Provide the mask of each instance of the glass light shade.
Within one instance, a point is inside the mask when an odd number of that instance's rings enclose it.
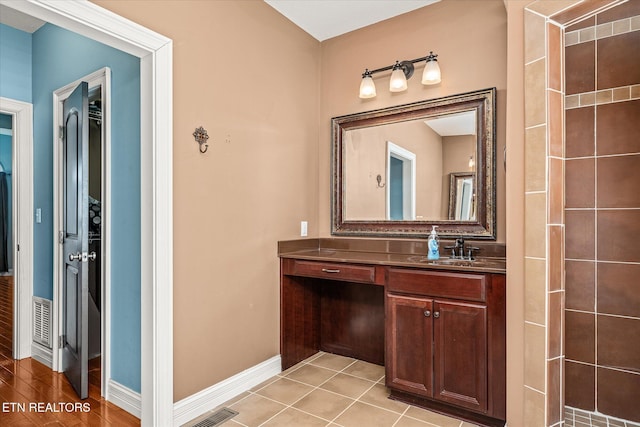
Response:
[[[441,74],[439,66],[437,60],[428,60],[424,69],[422,77],[422,85],[429,85],[436,84],[441,82]]]
[[[371,76],[370,75],[362,78],[360,88],[359,97],[364,99],[371,98],[376,96],[376,89],[375,85]]]
[[[407,82],[406,77],[402,68],[395,68],[392,72],[389,85],[389,90],[392,92],[399,92],[403,91],[407,89]]]
[[[473,156],[470,156],[468,163],[469,168],[470,170],[474,170],[475,166],[475,162],[473,158]]]

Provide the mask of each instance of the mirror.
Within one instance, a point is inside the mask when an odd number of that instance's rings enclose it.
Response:
[[[433,225],[439,225],[438,232],[443,237],[460,237],[495,240],[495,88],[483,90],[333,118],[332,183],[332,235],[416,237],[425,237]]]

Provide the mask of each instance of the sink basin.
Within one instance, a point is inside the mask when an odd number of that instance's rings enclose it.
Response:
[[[484,267],[497,266],[497,263],[480,259],[473,260],[469,260],[448,258],[441,258],[437,260],[430,260],[425,256],[411,256],[407,258],[409,262],[413,262],[424,263],[434,265],[450,266],[465,267]]]

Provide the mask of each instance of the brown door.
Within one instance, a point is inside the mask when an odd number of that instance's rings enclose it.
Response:
[[[438,301],[434,303],[433,323],[434,327],[434,398],[477,411],[487,413],[487,314],[485,306],[463,303]]]
[[[431,397],[433,393],[432,361],[433,357],[432,349],[433,343],[433,300],[425,298],[402,296],[388,293],[386,301],[387,319],[387,327],[386,342],[387,348],[385,364],[387,385],[396,389]]]

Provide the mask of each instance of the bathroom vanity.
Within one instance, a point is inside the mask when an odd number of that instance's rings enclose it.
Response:
[[[281,264],[281,346],[282,368],[286,369],[321,350],[386,366],[386,386],[392,398],[487,426],[504,426],[506,415],[505,262],[503,245],[479,243],[483,257],[474,261],[449,260],[429,261],[425,258],[426,242],[377,239],[350,239],[332,238],[279,242]]]

